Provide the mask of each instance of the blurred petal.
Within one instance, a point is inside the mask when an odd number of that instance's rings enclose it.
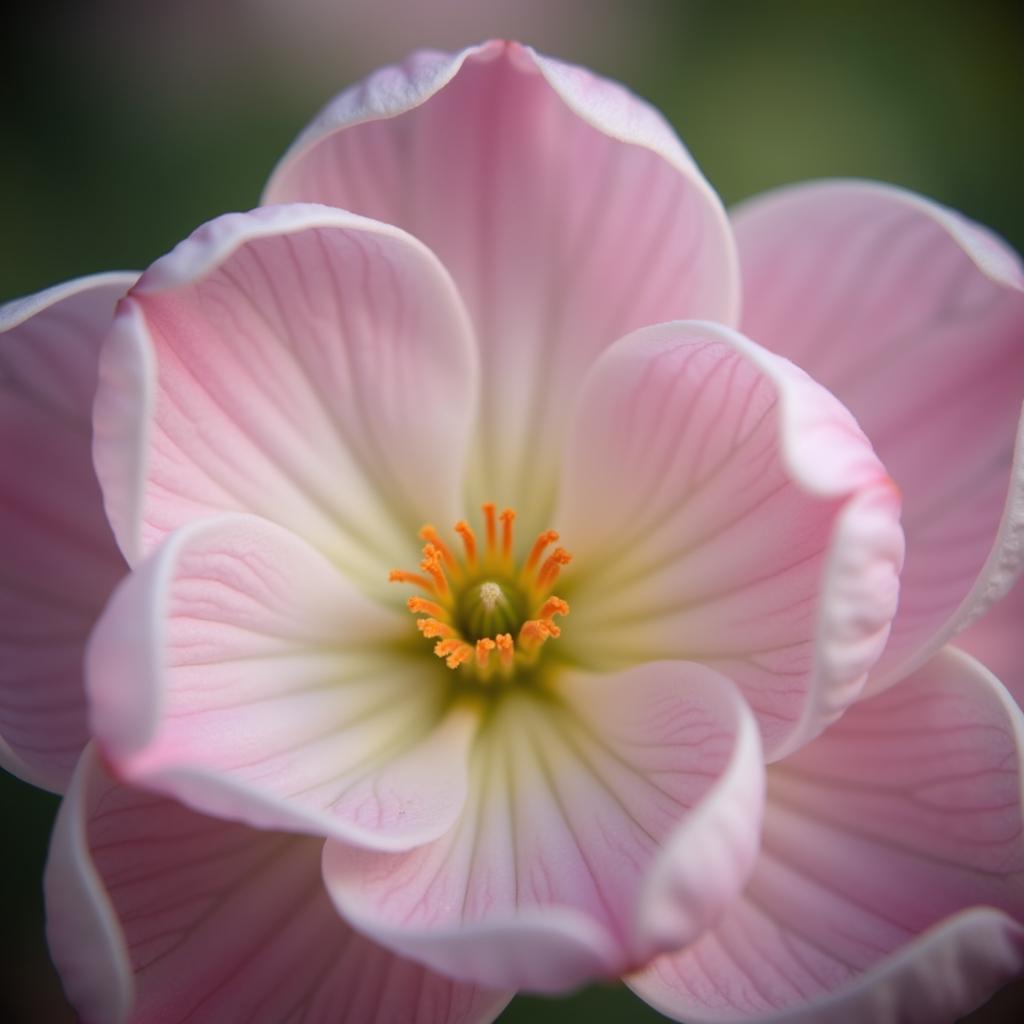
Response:
[[[0,515],[0,765],[30,782],[62,792],[87,739],[82,668],[84,642],[106,598],[125,569],[106,520],[91,458],[91,407],[95,395],[99,346],[112,321],[115,304],[135,280],[135,274],[115,273],[79,279],[0,307]]]
[[[397,957],[359,936],[338,917],[324,891],[320,873],[321,841],[251,829],[199,815],[168,799],[116,784],[88,751],[58,817],[46,877],[49,941],[70,1000],[88,1024],[221,1024],[231,1021],[265,1024],[485,1024],[495,1018],[509,997],[457,983]]]
[[[763,771],[755,724],[739,694],[723,677],[701,666],[663,662],[611,676],[568,674],[558,677],[553,694],[514,691],[496,705],[474,748],[469,795],[461,821],[442,839],[404,854],[377,854],[329,842],[325,850],[325,879],[341,913],[367,935],[440,971],[491,986],[562,992],[592,978],[616,974],[693,938],[738,894],[756,855],[760,823]]]
[[[1024,281],[1018,258],[1000,239],[949,210],[899,189],[866,183],[832,182],[793,187],[746,203],[735,216],[745,282],[744,329],[752,338],[799,363],[851,409],[903,493],[908,558],[902,575],[900,609],[887,650],[869,685],[887,685],[921,663],[961,626],[1009,588],[1024,556],[1024,442],[1018,441],[1017,467],[1011,468],[1024,390]]]
[[[763,852],[748,891],[709,933],[688,950],[663,959],[632,982],[636,990],[658,1008],[688,1022],[750,1020],[890,1024],[951,1022],[974,1007],[1024,967],[1024,863],[1021,758],[1024,747],[1024,717],[998,682],[967,656],[947,649],[899,686],[855,706],[820,739],[770,771]]]
[[[979,620],[955,637],[955,645],[973,655],[1005,685],[1020,706],[1024,707],[1024,581],[1018,581],[1009,594],[989,609]]]
[[[560,644],[583,664],[600,666],[674,657],[710,665],[739,684],[757,715],[770,760],[811,739],[857,697],[866,674],[884,645],[895,606],[902,545],[896,496],[877,458],[845,408],[795,367],[723,326],[680,322],[648,328],[626,338],[604,355],[584,382],[567,451],[562,507],[555,519],[575,557],[574,569],[558,587],[573,607]]]
[[[476,716],[450,703],[446,670],[433,659],[405,658],[387,646],[404,633],[405,620],[366,601],[320,554],[283,529],[253,517],[227,516],[179,530],[116,591],[90,642],[86,666],[94,732],[122,779],[177,797],[196,809],[253,825],[334,836],[387,849],[400,849],[438,837],[459,816],[465,795],[467,748],[476,726]]]
[[[335,99],[299,138],[269,181],[265,201],[322,201],[402,226],[427,243],[450,269],[472,315],[482,350],[483,381],[478,457],[471,498],[518,505],[528,532],[545,527],[557,484],[560,437],[567,422],[567,405],[589,363],[614,339],[644,324],[685,316],[736,322],[738,283],[732,237],[720,203],[669,126],[657,111],[618,85],[510,43],[493,42],[455,54],[416,53],[401,65],[384,69]]]
[[[288,206],[226,216],[207,224],[146,272],[124,304],[102,358],[96,414],[96,461],[110,516],[122,548],[133,563],[177,526],[216,511],[256,512],[296,531],[370,586],[385,589],[388,569],[416,557],[415,530],[426,518],[456,517],[465,450],[475,403],[475,357],[465,313],[445,271],[422,245],[396,229],[324,207]]]

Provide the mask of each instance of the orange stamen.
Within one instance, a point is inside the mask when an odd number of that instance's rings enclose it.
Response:
[[[423,613],[441,619],[446,619],[448,615],[447,611],[440,605],[424,598],[414,596],[408,599],[407,606],[412,613],[416,614]]]
[[[514,664],[514,644],[512,636],[508,633],[496,635],[495,641],[501,663],[503,670],[511,670]]]
[[[540,620],[526,620],[519,631],[518,642],[527,653],[532,652],[543,643],[551,634],[548,622]]]
[[[553,530],[549,530],[540,534],[536,539],[524,566],[524,575],[528,574],[533,570],[547,546],[559,539],[559,534]]]
[[[453,670],[473,656],[473,648],[466,642],[458,638],[451,638],[438,641],[434,648],[435,655],[444,659],[447,666]]]
[[[491,652],[496,648],[496,641],[488,638],[482,638],[477,641],[475,649],[477,667],[484,672],[488,667]]]
[[[564,616],[569,614],[570,609],[568,603],[561,599],[555,596],[550,596],[544,603],[536,613],[535,617],[539,619],[547,619],[556,614]]]
[[[486,539],[487,551],[488,555],[494,555],[496,548],[496,531],[495,508],[494,503],[488,502],[481,506],[485,519]]]
[[[500,517],[502,524],[502,557],[507,561],[511,558],[512,546],[512,527],[515,517],[515,511],[510,508],[506,508],[501,512]]]
[[[396,569],[389,572],[389,581],[413,584],[429,591],[433,591],[434,585],[431,580],[418,574]]]
[[[568,552],[559,546],[547,553],[559,536],[553,529],[539,533],[521,569],[517,566],[513,548],[514,509],[505,508],[498,515],[495,503],[482,503],[483,543],[478,547],[477,535],[466,521],[458,521],[452,529],[460,537],[464,551],[443,541],[432,524],[425,524],[418,533],[425,542],[418,573],[394,569],[389,579],[414,585],[426,592],[407,599],[408,610],[419,617],[415,625],[423,636],[435,641],[433,651],[451,670],[466,665],[482,683],[490,680],[496,668],[506,681],[514,676],[517,664],[529,665],[535,660],[540,645],[562,633],[554,617],[568,615],[570,604],[550,592],[560,570],[572,560]],[[465,624],[494,621],[495,595],[501,596],[503,586],[519,592],[514,605],[503,604],[502,616],[509,616],[519,601],[526,601],[533,614],[514,631],[481,637],[476,631],[464,635]],[[501,525],[499,549],[498,521]]]
[[[435,527],[431,524],[425,524],[419,531],[419,537],[438,549],[445,564],[450,570],[458,568],[458,562],[448,547],[439,536]]]
[[[459,635],[457,630],[449,624],[431,618],[417,620],[417,626],[422,634],[427,638],[458,639]]]
[[[558,575],[561,567],[570,564],[572,556],[563,548],[557,548],[545,561],[537,578],[537,585],[539,589],[546,589],[552,586]]]
[[[462,519],[453,526],[454,531],[459,534],[463,541],[466,553],[466,560],[469,567],[472,568],[476,566],[476,540],[475,535],[467,522]]]
[[[433,589],[441,596],[447,595],[449,591],[448,583],[443,568],[441,551],[433,545],[428,543],[423,550],[423,560],[420,564],[420,568],[430,576],[433,581]]]

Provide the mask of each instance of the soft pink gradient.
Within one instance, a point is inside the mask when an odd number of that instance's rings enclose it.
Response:
[[[527,532],[546,528],[559,481],[558,441],[568,424],[572,398],[590,362],[611,343],[634,328],[671,319],[700,318],[735,324],[738,298],[734,243],[719,201],[661,115],[617,85],[535,54],[517,44],[489,43],[454,55],[418,53],[400,66],[383,69],[331,102],[302,134],[279,165],[265,191],[264,202],[322,201],[400,226],[430,245],[452,274],[475,324],[482,368],[471,499],[520,507]]]
[[[1008,590],[1021,566],[1020,467],[1012,462],[1022,386],[1020,270],[1013,254],[989,234],[929,202],[880,185],[814,185],[755,201],[736,216],[739,250],[719,200],[659,114],[618,86],[511,44],[492,42],[452,56],[423,52],[340,95],[299,138],[268,184],[266,207],[207,223],[144,274],[110,315],[130,279],[95,286],[99,312],[63,333],[53,312],[92,284],[29,299],[10,312],[12,408],[44,448],[68,410],[79,423],[68,457],[83,521],[96,523],[106,576],[70,550],[61,564],[90,580],[73,633],[71,669],[38,682],[31,644],[0,693],[4,740],[19,771],[36,736],[61,755],[24,773],[62,787],[86,739],[80,661],[85,632],[89,735],[55,833],[47,877],[50,941],[70,997],[88,1024],[294,1019],[467,1024],[492,1020],[515,987],[552,993],[623,972],[651,1003],[684,1020],[952,1020],[1024,966],[1021,713],[998,681],[943,641]],[[471,680],[459,687],[419,636],[387,569],[417,563],[416,528],[472,515],[482,498],[516,506],[521,550],[538,530],[555,524],[576,556],[558,583],[573,609],[541,672],[494,701]],[[51,472],[32,524],[17,522],[3,542],[32,554],[49,595],[48,532],[61,553],[75,532],[59,517]],[[49,403],[30,359],[56,342],[78,404]],[[901,497],[908,507],[909,583],[896,610],[902,561]],[[50,726],[50,703],[71,708],[70,725]],[[10,494],[35,493],[21,462]],[[52,598],[32,623],[52,637]],[[7,588],[19,610],[34,580]],[[95,393],[92,445],[82,414]],[[740,267],[747,296],[739,334]]]
[[[450,980],[394,955],[355,933],[336,915],[319,880],[320,843],[301,836],[253,830],[193,812],[174,801],[123,786],[109,776],[90,747],[82,759],[57,820],[46,877],[51,949],[69,996],[85,1022],[122,1021],[128,1024],[223,1024],[227,1021],[267,1024],[298,1020],[319,1024],[348,1020],[365,1024],[485,1024],[496,1017],[510,997]]]
[[[641,996],[675,1018],[688,1021],[791,1021],[844,1024],[951,1021],[976,1007],[995,987],[1019,974],[1024,961],[1024,875],[1022,760],[1024,753],[1024,716],[997,680],[965,655],[947,650],[887,692],[859,703],[819,739],[771,770],[761,857],[745,895],[691,949],[662,959],[629,982]]]
[[[0,472],[0,765],[30,782],[61,793],[88,738],[82,675],[82,655],[86,638],[114,585],[126,571],[103,512],[102,500],[91,461],[91,406],[95,394],[100,343],[109,329],[115,303],[135,281],[135,274],[105,274],[70,282],[0,308],[0,447],[4,451]]]
[[[734,216],[745,281],[743,326],[752,337],[798,363],[851,408],[903,494],[908,560],[901,577],[901,608],[872,686],[884,686],[918,664],[1009,587],[1024,558],[1024,472],[1012,460],[1024,396],[1024,277],[1018,257],[998,237],[946,209],[898,189],[868,183],[827,182],[792,187],[745,203]]]

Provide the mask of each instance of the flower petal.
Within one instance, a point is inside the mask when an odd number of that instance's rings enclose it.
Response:
[[[88,1024],[214,1024],[243,1020],[248,1024],[280,1024],[285,1020],[358,1024],[485,1024],[496,1017],[509,997],[457,983],[397,957],[354,933],[337,915],[323,889],[320,873],[321,841],[250,829],[200,815],[170,800],[117,784],[105,773],[91,749],[85,755],[57,820],[46,876],[48,927],[51,950],[71,1001]]]
[[[488,500],[519,505],[528,532],[545,526],[557,483],[559,440],[567,422],[566,406],[588,364],[617,337],[645,324],[678,317],[698,317],[736,323],[738,282],[732,238],[718,200],[661,114],[619,86],[511,43],[491,42],[453,55],[417,53],[400,66],[383,69],[334,100],[298,139],[271,179],[264,197],[269,202],[308,200],[328,203],[399,225],[429,244],[451,271],[473,317],[482,350],[483,386],[473,501]]]
[[[366,601],[320,554],[283,529],[253,517],[228,516],[180,529],[116,591],[90,642],[86,664],[94,733],[123,780],[175,796],[199,810],[257,826],[329,835],[386,849],[400,849],[438,837],[458,817],[465,797],[467,749],[476,725],[475,715],[450,704],[444,666],[390,651],[387,646],[405,635],[405,619]]]
[[[1024,850],[1022,846],[1024,717],[998,682],[967,656],[948,649],[894,689],[856,705],[822,737],[770,772],[763,852],[748,891],[711,931],[687,951],[664,958],[632,982],[638,994],[672,1016],[690,1021],[777,1020],[842,1024],[952,1021],[977,1005],[1024,966]]]
[[[558,589],[573,605],[560,645],[585,664],[601,667],[661,658],[680,658],[710,665],[738,683],[757,714],[769,758],[776,759],[817,734],[859,694],[865,675],[883,647],[895,606],[902,545],[897,498],[881,466],[846,409],[797,368],[722,326],[696,323],[663,324],[636,332],[605,353],[583,384],[568,446],[561,508],[555,520],[576,560]]]
[[[1004,684],[1020,706],[1024,709],[1024,643],[1022,639],[1022,625],[1024,621],[1024,580],[1019,580],[1009,594],[989,609],[978,621],[956,636],[955,645],[976,657]]]
[[[607,677],[565,673],[555,681],[553,694],[513,691],[496,705],[476,744],[471,769],[471,792],[461,821],[442,839],[404,854],[381,854],[327,842],[324,865],[328,888],[344,916],[372,938],[437,970],[486,985],[562,991],[591,978],[616,974],[693,938],[737,895],[757,852],[763,772],[756,728],[744,702],[727,680],[702,666],[663,662]]]
[[[858,182],[828,182],[781,190],[743,205],[735,217],[745,281],[744,330],[761,343],[793,359],[849,406],[903,493],[908,558],[901,579],[901,600],[890,643],[868,686],[881,688],[920,664],[948,638],[1008,589],[1024,558],[1024,441],[1018,441],[1017,466],[1013,467],[1014,438],[1024,432],[1021,411],[1024,379],[1024,277],[1017,256],[996,236],[946,209],[900,189]]]
[[[100,344],[112,321],[115,303],[134,282],[136,274],[114,273],[78,279],[0,308],[0,488],[0,765],[30,782],[62,792],[87,739],[81,660],[86,637],[111,589],[126,570],[106,521],[91,458],[91,413]]]
[[[286,206],[226,216],[207,224],[147,271],[122,307],[102,359],[96,414],[96,463],[116,537],[132,564],[175,527],[215,511],[255,512],[293,529],[372,587],[386,588],[387,569],[416,558],[415,531],[425,519],[457,516],[466,441],[475,403],[475,359],[468,322],[449,278],[430,251],[399,230],[325,207]]]

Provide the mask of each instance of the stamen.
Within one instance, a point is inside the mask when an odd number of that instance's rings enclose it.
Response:
[[[473,648],[463,640],[454,638],[439,641],[434,648],[435,655],[444,659],[447,667],[454,669],[473,657]]]
[[[536,539],[524,566],[524,576],[529,574],[533,570],[544,551],[549,545],[559,539],[559,534],[553,530],[549,530],[540,534]]]
[[[448,547],[439,536],[435,527],[431,524],[425,524],[419,531],[420,538],[433,545],[440,553],[446,566],[450,570],[456,570],[458,567],[458,562]]]
[[[514,666],[514,643],[510,632],[496,635],[495,641],[503,671],[510,673]]]
[[[389,581],[413,584],[429,591],[434,591],[434,584],[430,579],[415,573],[406,572],[406,571],[395,569],[390,571],[389,576]]]
[[[475,535],[467,522],[462,519],[454,525],[455,532],[459,534],[462,539],[466,552],[466,559],[467,563],[470,568],[475,568],[476,564],[476,552],[477,552]]]
[[[475,650],[477,667],[484,672],[488,669],[490,655],[496,646],[496,641],[488,638],[482,638],[477,641]]]
[[[543,620],[527,620],[521,627],[517,641],[527,654],[532,654],[551,635],[550,628],[553,624]]]
[[[504,561],[507,562],[511,559],[512,545],[512,527],[515,517],[515,512],[512,508],[507,508],[502,511],[500,517],[502,524],[502,556]]]
[[[440,638],[444,639],[459,638],[458,631],[451,625],[432,618],[419,619],[416,624],[421,633],[428,638]]]
[[[487,554],[492,557],[496,550],[496,532],[495,509],[494,503],[488,502],[481,506],[485,519],[485,523]]]
[[[479,549],[475,532],[465,520],[452,527],[461,540],[464,551],[460,558],[456,547],[447,545],[429,523],[418,531],[425,542],[418,573],[395,569],[388,575],[391,580],[412,584],[426,593],[408,598],[407,609],[417,616],[416,627],[423,636],[436,641],[432,650],[452,670],[463,667],[481,683],[490,681],[497,669],[502,680],[511,681],[519,667],[526,669],[533,664],[543,643],[562,634],[555,617],[569,614],[569,603],[551,593],[552,585],[572,556],[561,546],[545,554],[560,535],[552,529],[539,534],[521,568],[516,565],[513,549],[514,510],[507,508],[498,513],[494,502],[481,504],[485,546]],[[501,522],[500,549],[497,521]]]
[[[407,606],[411,612],[415,614],[424,613],[442,619],[446,619],[448,615],[447,611],[440,605],[436,603],[420,597],[410,597],[407,602]]]
[[[420,568],[430,576],[433,581],[433,588],[441,597],[449,594],[449,586],[443,570],[441,551],[433,545],[428,543],[423,549],[423,560],[420,564]]]
[[[550,596],[536,613],[536,618],[542,619],[546,619],[556,614],[564,616],[569,614],[570,609],[567,602],[555,596]]]
[[[535,583],[539,589],[544,590],[550,588],[557,578],[561,567],[570,563],[572,556],[563,548],[557,548],[545,561]]]

